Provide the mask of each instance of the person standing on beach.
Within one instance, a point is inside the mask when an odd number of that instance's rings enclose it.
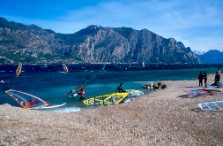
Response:
[[[218,85],[220,81],[220,76],[218,72],[216,72],[215,77],[214,83],[216,87],[217,85],[218,87]]]
[[[207,87],[207,75],[205,71],[203,75],[203,76],[205,87]]]
[[[199,83],[199,87],[202,87],[203,85],[203,75],[201,71],[200,70],[200,74],[198,76]]]

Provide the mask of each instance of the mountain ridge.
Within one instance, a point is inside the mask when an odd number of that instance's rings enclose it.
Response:
[[[223,51],[215,50],[210,50],[201,55],[198,55],[201,61],[201,63],[206,64],[223,64],[223,58],[222,60],[223,56]]]
[[[10,22],[3,18],[0,18],[0,64],[13,64],[19,62],[23,62],[29,64],[50,64],[61,63],[61,62],[70,64],[83,63],[95,64],[100,63],[125,63],[129,64],[133,63],[158,64],[196,64],[200,63],[199,58],[193,53],[189,47],[186,48],[182,42],[178,42],[172,38],[167,39],[152,32],[147,29],[137,30],[127,27],[111,28],[113,27],[104,27],[96,25],[91,25],[72,34],[65,34],[57,33],[49,29],[43,29],[35,25],[29,25],[29,26],[14,22]]]

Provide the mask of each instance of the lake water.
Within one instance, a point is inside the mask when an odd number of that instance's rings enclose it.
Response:
[[[96,71],[74,72],[67,74],[61,71],[49,72],[23,72],[21,77],[16,77],[14,71],[10,70],[0,70],[0,80],[5,80],[11,82],[7,85],[0,85],[0,104],[8,103],[14,106],[19,106],[15,101],[3,92],[9,89],[14,89],[26,92],[37,96],[54,105],[59,104],[66,102],[66,105],[60,108],[54,109],[52,111],[61,111],[63,112],[78,111],[86,108],[78,98],[69,98],[64,94],[72,89],[77,88],[81,85],[88,82],[88,84],[85,88],[86,93],[85,98],[108,93],[112,93],[121,82],[125,83],[124,84],[124,89],[137,89],[142,91],[148,93],[148,90],[143,89],[143,85],[149,82],[155,81],[170,80],[187,80],[196,79],[200,71],[205,71],[208,73],[216,73],[216,68],[205,68],[201,69],[192,69],[170,70],[158,70],[136,71]]]

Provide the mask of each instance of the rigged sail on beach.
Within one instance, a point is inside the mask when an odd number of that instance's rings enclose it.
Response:
[[[122,93],[114,93],[102,95],[97,96],[89,98],[85,100],[83,100],[83,103],[86,105],[106,105],[119,104],[123,102],[126,97],[131,93],[127,92],[124,92]]]
[[[44,107],[50,106],[51,105],[47,102],[43,100],[38,97],[31,94],[16,90],[12,89],[10,89],[4,92],[7,94],[15,100],[22,108],[29,109],[38,109]]]
[[[63,69],[67,74],[69,72],[68,67],[64,64],[62,64]]]
[[[19,64],[16,70],[16,76],[19,77],[21,75],[22,71],[22,63],[19,63]]]

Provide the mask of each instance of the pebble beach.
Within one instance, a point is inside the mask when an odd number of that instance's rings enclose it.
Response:
[[[55,145],[64,146],[137,146],[146,146],[150,145],[165,146],[200,146],[223,146],[223,112],[205,111],[198,109],[198,104],[203,102],[223,100],[223,94],[221,93],[213,96],[209,95],[192,98],[184,98],[180,95],[184,95],[186,90],[193,88],[198,87],[198,80],[182,80],[180,81],[163,81],[162,83],[167,85],[166,90],[158,90],[147,95],[144,95],[131,102],[125,103],[118,105],[114,105],[84,110],[77,112],[64,113],[58,112],[52,112],[33,110],[28,110],[16,107],[6,104],[0,106],[0,144],[3,146],[47,146]],[[214,75],[208,75],[208,84],[213,83]]]

